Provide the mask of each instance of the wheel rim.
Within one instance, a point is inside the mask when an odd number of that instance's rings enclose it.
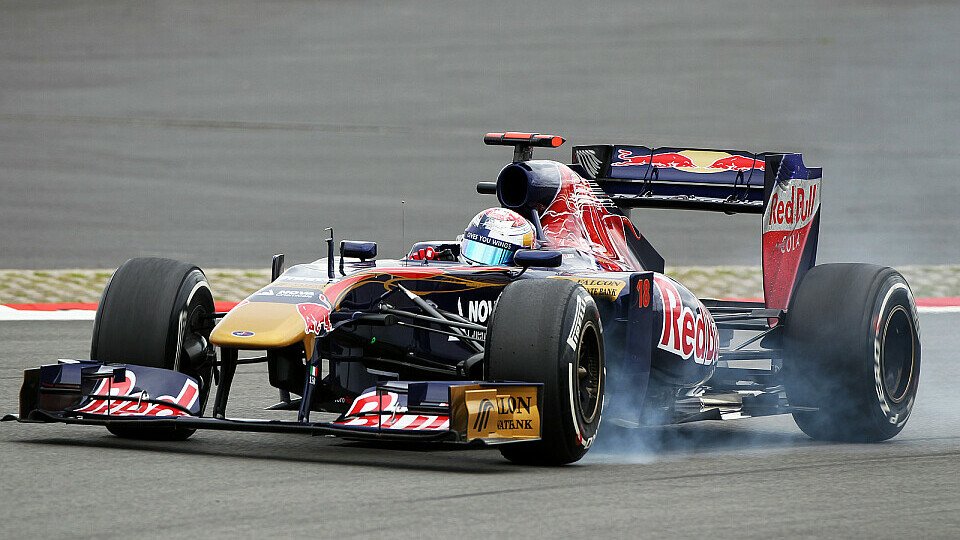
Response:
[[[577,354],[578,392],[581,412],[586,422],[591,423],[599,410],[601,381],[603,374],[600,344],[598,333],[593,323],[586,323],[582,332]]]
[[[888,315],[884,324],[881,343],[880,360],[880,367],[883,380],[884,391],[889,399],[895,403],[901,403],[905,398],[911,385],[915,362],[915,355],[914,330],[912,321],[904,306],[896,306]]]
[[[187,305],[179,312],[179,323],[174,362],[174,370],[201,379],[201,384],[207,384],[203,373],[204,368],[202,356],[204,356],[209,342],[209,336],[213,328],[212,311],[207,307],[209,290],[205,282],[201,282],[192,290],[188,298]],[[206,295],[200,292],[206,290]]]

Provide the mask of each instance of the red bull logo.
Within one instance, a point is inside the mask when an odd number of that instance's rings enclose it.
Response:
[[[733,154],[729,154],[722,158],[714,159],[718,155],[724,154],[716,152],[686,151],[686,153],[668,152],[653,154],[646,153],[636,154],[631,150],[625,149],[619,149],[617,155],[617,161],[610,164],[616,167],[650,165],[657,168],[692,169],[696,172],[709,173],[732,171],[764,170],[764,161],[751,157]]]
[[[689,307],[683,304],[679,291],[673,282],[657,274],[654,281],[656,287],[660,292],[663,314],[663,324],[658,348],[662,349],[686,359],[692,358],[696,364],[711,365],[718,359],[719,343],[719,335],[713,318],[700,302],[696,312]]]
[[[651,161],[652,165],[659,168],[693,168],[697,166],[690,158],[682,154],[676,153],[664,153],[662,154],[656,154],[652,156]]]
[[[658,168],[676,168],[687,167],[692,168],[696,166],[690,158],[679,153],[644,154],[636,155],[631,150],[619,149],[617,159],[621,160],[610,165],[612,166],[628,166],[651,165]]]
[[[301,303],[297,304],[298,311],[305,323],[305,332],[309,334],[323,335],[332,330],[332,325],[330,317],[332,310],[332,304],[322,292],[318,294],[318,303]]]
[[[812,219],[819,207],[817,196],[818,182],[803,182],[807,185],[792,182],[788,190],[778,187],[773,193],[765,213],[765,231],[778,230],[791,230],[806,226]]]
[[[707,167],[707,168],[731,171],[745,171],[755,169],[762,171],[764,170],[764,161],[759,159],[737,155],[731,155],[731,156],[717,160]]]
[[[650,164],[652,155],[648,154],[635,155],[631,150],[619,149],[617,157],[620,161],[611,163],[611,166],[641,166]]]

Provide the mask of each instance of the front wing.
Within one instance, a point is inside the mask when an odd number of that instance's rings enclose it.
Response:
[[[443,381],[393,381],[369,389],[355,399],[347,412],[330,422],[293,421],[204,417],[200,413],[200,394],[198,382],[182,373],[149,367],[81,361],[63,361],[25,371],[21,390],[19,415],[7,415],[2,420],[35,423],[60,423],[86,425],[201,429],[329,435],[354,439],[406,441],[445,441],[486,445],[539,440],[541,431],[542,384],[521,382]]]

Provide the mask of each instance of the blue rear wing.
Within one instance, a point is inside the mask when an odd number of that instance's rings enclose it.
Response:
[[[574,168],[585,177],[595,181],[617,206],[624,208],[666,208],[762,214],[775,184],[801,176],[809,180],[821,178],[821,169],[803,167],[800,154],[764,153],[724,150],[693,149],[670,147],[652,148],[630,145],[593,145],[573,147]]]

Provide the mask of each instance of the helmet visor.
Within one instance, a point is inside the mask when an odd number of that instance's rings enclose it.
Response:
[[[512,263],[515,249],[508,249],[485,244],[471,240],[464,240],[461,249],[461,255],[468,260],[483,265],[507,265]]]

